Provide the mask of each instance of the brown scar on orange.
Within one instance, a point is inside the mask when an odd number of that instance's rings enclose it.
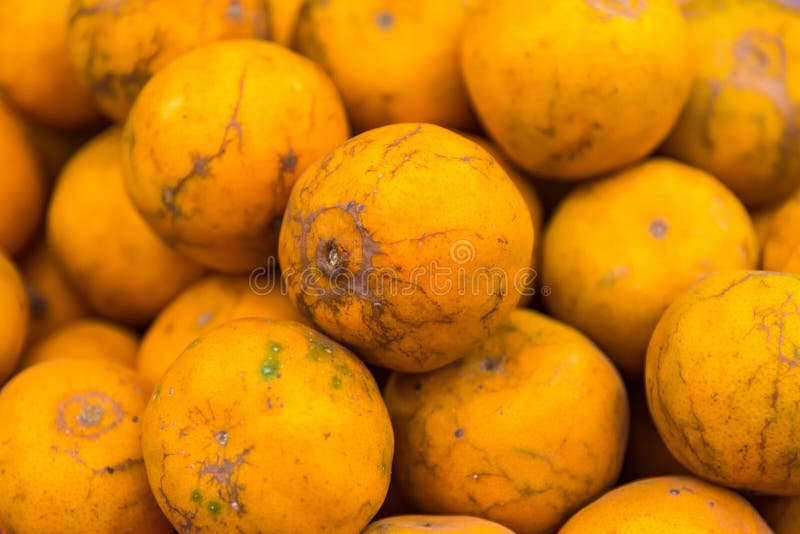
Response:
[[[76,394],[58,405],[55,423],[58,431],[64,434],[89,439],[96,439],[117,426],[122,420],[125,414],[120,403],[105,393],[94,391]]]

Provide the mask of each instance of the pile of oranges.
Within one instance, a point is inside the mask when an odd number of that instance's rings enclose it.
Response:
[[[800,2],[778,0],[0,0],[0,525],[0,533],[338,533],[429,532],[561,534],[696,532],[800,534]]]

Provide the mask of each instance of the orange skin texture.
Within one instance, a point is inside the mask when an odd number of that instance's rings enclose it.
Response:
[[[95,121],[99,116],[90,95],[82,86],[69,61],[67,50],[66,31],[68,0],[4,0],[0,5],[0,90],[14,105],[39,121],[60,128],[73,127]]]
[[[255,532],[265,528],[276,534],[305,532],[358,533],[367,525],[385,497],[389,483],[394,442],[391,424],[377,386],[368,370],[352,353],[305,325],[296,322],[246,318],[230,321],[195,341],[173,362],[154,392],[144,417],[143,449],[150,483],[158,502],[179,532]]]
[[[22,279],[17,267],[5,253],[0,249],[0,316],[2,320],[0,324],[0,386],[8,379],[16,365],[21,354],[28,330],[29,320],[29,305]]]
[[[271,15],[274,41],[284,46],[289,47],[292,43],[294,31],[299,13],[305,0],[270,0]]]
[[[2,176],[0,180],[0,248],[13,255],[18,253],[29,241],[41,220],[45,202],[45,184],[38,165],[36,157],[23,123],[0,98],[0,159],[3,163]]]
[[[763,497],[755,500],[755,506],[773,530],[775,534],[797,534],[797,525],[800,525],[800,496],[793,497]]]
[[[768,270],[800,274],[800,192],[797,192],[786,202],[782,206],[772,218],[764,243],[763,256],[763,268]]]
[[[759,206],[783,200],[800,184],[800,11],[782,8],[778,1],[690,0],[682,7],[689,24],[694,62],[695,78],[690,98],[675,128],[663,148],[664,153],[710,172],[726,184],[749,206]]]
[[[616,169],[646,156],[665,138],[677,118],[690,90],[691,72],[687,26],[673,0],[637,0],[629,2],[610,0],[565,0],[537,3],[533,10],[528,0],[494,0],[479,3],[466,24],[461,51],[461,61],[465,82],[483,127],[513,161],[530,173],[564,179],[581,179]]]
[[[41,362],[61,358],[83,359],[115,363],[133,369],[139,345],[138,336],[127,327],[102,320],[92,319],[81,319],[72,322],[33,345],[23,356],[20,367],[24,369]]]
[[[297,49],[324,67],[341,91],[354,131],[359,132],[389,124],[404,122],[428,122],[455,129],[475,129],[476,121],[466,92],[459,62],[459,44],[466,19],[475,2],[471,0],[364,0],[356,2],[345,0],[313,0],[305,3],[298,18],[294,43]]]
[[[710,175],[677,162],[656,158],[618,173],[604,180],[580,186],[569,194],[553,215],[545,232],[542,283],[552,289],[544,304],[551,314],[583,331],[599,345],[626,375],[637,377],[642,374],[648,341],[662,312],[681,291],[706,274],[719,270],[756,268],[758,260],[757,238],[746,210],[734,195]]]
[[[281,227],[279,257],[290,296],[300,310],[325,332],[352,347],[367,362],[405,372],[422,372],[448,364],[484,340],[516,305],[521,294],[513,285],[530,265],[533,243],[533,224],[522,196],[497,162],[477,144],[438,126],[423,124],[400,124],[374,129],[349,140],[307,169],[294,188]]]
[[[167,534],[172,531],[150,492],[142,458],[141,437],[141,420],[147,400],[146,389],[140,378],[130,370],[112,363],[86,360],[60,359],[38,364],[16,375],[0,393],[0,489],[0,500],[14,504],[0,509],[0,527],[12,532],[43,534],[75,532],[90,534],[139,533]]]
[[[350,136],[345,114],[335,86],[319,67],[308,60],[276,44],[253,40],[230,40],[210,44],[183,55],[154,76],[139,96],[125,126],[123,157],[126,186],[135,205],[151,226],[180,252],[212,268],[230,272],[246,272],[263,263],[276,252],[279,223],[292,186],[302,170]]]
[[[628,407],[624,385],[612,364],[589,340],[573,329],[534,311],[515,309],[487,342],[461,360],[439,370],[421,375],[393,373],[383,393],[396,431],[395,476],[411,502],[426,513],[475,515],[496,521],[521,534],[550,533],[574,511],[610,487],[620,474],[628,429]]]
[[[187,288],[162,310],[144,335],[136,362],[137,371],[153,384],[157,383],[169,366],[192,341],[229,320],[248,317],[260,317],[307,322],[300,314],[286,295],[281,294],[279,285],[270,287],[276,280],[224,275],[210,275]]]
[[[648,349],[645,378],[649,407],[658,430],[672,454],[686,467],[697,475],[727,487],[777,495],[800,495],[800,469],[794,460],[800,453],[800,430],[796,423],[796,407],[800,399],[800,377],[796,369],[800,360],[800,276],[760,271],[730,271],[710,275],[676,298],[658,322]]]
[[[583,509],[574,516],[559,530],[558,534],[674,534],[699,534],[722,533],[753,534],[772,534],[771,530],[760,516],[745,499],[733,492],[691,477],[659,477],[636,481],[614,489]]]
[[[176,0],[155,2],[144,0],[71,0],[69,7],[67,38],[70,59],[84,84],[93,95],[102,111],[113,120],[121,121],[125,119],[138,94],[151,76],[177,57],[204,44],[224,39],[247,38],[269,39],[271,25],[268,0]]]
[[[386,518],[369,525],[361,534],[423,534],[431,532],[439,533],[466,534],[515,534],[511,530],[499,524],[484,519],[465,516],[442,516],[409,515]]]
[[[69,322],[86,316],[89,312],[85,303],[78,292],[66,278],[49,248],[44,243],[40,243],[27,255],[21,265],[21,273],[24,280],[31,312],[27,343],[34,343],[57,330]]]
[[[124,188],[121,172],[121,137],[119,128],[111,128],[91,141],[72,158],[60,176],[49,207],[47,227],[47,242],[64,273],[93,311],[101,315],[132,326],[145,325],[182,289],[201,277],[204,271],[200,266],[178,254],[161,241],[133,207]]]

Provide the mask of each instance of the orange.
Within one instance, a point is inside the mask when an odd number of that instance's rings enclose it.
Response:
[[[136,211],[125,192],[121,174],[121,137],[119,128],[111,128],[88,143],[71,159],[59,178],[49,207],[47,230],[48,244],[68,278],[93,311],[105,317],[134,326],[142,326],[151,320],[176,294],[203,274],[202,268],[175,252],[160,240]]]
[[[0,386],[8,379],[16,365],[21,353],[26,338],[29,322],[29,304],[21,276],[15,264],[0,249],[0,316],[2,320],[0,324]]]
[[[775,216],[785,203],[790,201],[792,197],[784,202],[775,203],[755,209],[750,209],[750,214],[760,247],[760,261],[759,266],[763,267],[763,255],[767,237],[770,232],[772,222]]]
[[[136,207],[152,227],[177,250],[210,267],[223,271],[246,272],[264,263],[276,250],[279,225],[293,182],[305,168],[348,137],[349,131],[341,101],[334,85],[318,66],[278,45],[255,40],[228,40],[207,45],[185,54],[157,73],[142,91],[128,119],[124,133],[123,164],[127,189]]]
[[[493,0],[478,3],[466,25],[460,54],[466,86],[482,123],[488,133],[515,163],[531,173],[565,179],[576,179],[607,172],[639,160],[655,149],[672,128],[688,95],[692,79],[687,27],[673,0],[563,0],[531,4],[529,0]]]
[[[798,525],[800,525],[800,496],[793,497],[781,497],[763,498],[756,500],[756,507],[776,534],[796,534]]]
[[[84,360],[61,359],[40,363],[18,374],[0,393],[0,500],[11,504],[0,508],[0,529],[27,534],[77,533],[94,534],[138,534],[144,532],[156,534],[172,532],[149,490],[140,442],[146,397],[145,386],[132,371],[112,363]]]
[[[484,340],[518,302],[521,294],[514,286],[529,270],[533,247],[533,224],[522,196],[497,161],[479,145],[445,129],[429,124],[397,124],[365,132],[333,150],[303,173],[292,192],[281,229],[279,254],[290,297],[302,312],[327,333],[350,346],[369,363],[413,373],[438,368],[454,360]]]
[[[273,35],[275,42],[288,47],[291,44],[299,12],[304,3],[304,0],[270,0],[271,18],[273,25]]]
[[[745,499],[733,492],[690,477],[662,477],[640,480],[614,489],[576,514],[559,530],[557,534],[704,534],[708,533],[773,534],[765,522]]]
[[[800,274],[800,190],[783,204],[774,214],[770,222],[769,227],[764,239],[763,250],[763,269]]]
[[[676,298],[659,321],[649,345],[645,375],[648,401],[655,424],[672,454],[693,473],[726,487],[778,495],[800,495],[800,468],[795,460],[800,454],[800,427],[796,424],[800,397],[800,375],[795,371],[800,361],[800,276],[760,271],[728,271],[709,275]]]
[[[271,533],[361,532],[381,505],[389,483],[393,450],[393,432],[378,388],[365,366],[350,352],[304,325],[294,322],[252,318],[231,320],[193,342],[169,368],[154,392],[144,417],[143,446],[148,477],[160,505],[177,530],[221,533],[254,532],[267,528]]]
[[[532,311],[515,309],[487,342],[460,360],[438,370],[418,375],[393,373],[384,393],[396,434],[395,476],[412,504],[426,513],[477,515],[502,524],[521,534],[549,533],[573,512],[611,486],[619,475],[628,433],[628,407],[624,385],[610,361],[585,337],[573,329]]]
[[[512,534],[514,532],[494,522],[478,518],[463,516],[434,516],[413,515],[409,516],[400,516],[382,519],[371,524],[361,534],[382,534],[387,533],[423,534],[428,532],[462,534]]]
[[[728,189],[708,174],[672,160],[656,158],[620,172],[598,182],[580,185],[564,199],[548,223],[543,244],[542,283],[552,290],[543,303],[553,315],[585,332],[605,351],[626,375],[641,376],[648,341],[660,315],[678,293],[706,274],[719,270],[756,268],[758,259],[758,246],[752,224],[744,207]]]

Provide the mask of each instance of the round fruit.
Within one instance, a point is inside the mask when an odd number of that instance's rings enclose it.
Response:
[[[792,197],[784,202],[776,203],[750,210],[750,215],[758,240],[760,248],[760,256],[761,262],[760,264],[763,268],[763,256],[767,238],[770,232],[773,219],[777,213],[785,203],[790,201]]]
[[[27,351],[22,360],[21,367],[26,368],[41,362],[61,358],[83,359],[116,363],[133,369],[139,344],[136,334],[126,327],[105,321],[93,319],[80,319],[72,322],[46,337]]]
[[[559,530],[559,534],[643,534],[680,533],[693,534],[710,533],[773,534],[766,523],[745,499],[733,492],[690,477],[661,477],[636,481],[614,489],[576,514]]]
[[[688,0],[683,6],[690,28],[695,79],[691,95],[681,117],[663,148],[666,153],[712,173],[727,185],[748,205],[760,205],[781,200],[800,184],[800,89],[795,71],[800,67],[800,13],[797,2],[786,1]]]
[[[60,359],[39,364],[19,373],[0,392],[0,501],[11,504],[0,508],[0,530],[30,534],[72,533],[99,534],[170,533],[169,524],[160,512],[150,491],[142,458],[140,417],[144,411],[147,395],[139,377],[129,370],[111,363],[85,360]]]
[[[123,120],[127,115],[137,95],[152,75],[180,55],[203,44],[223,39],[240,38],[269,38],[271,24],[268,0],[173,0],[165,1],[133,0],[97,2],[97,0],[70,0],[67,36],[69,54],[73,65],[105,114],[116,120]]]
[[[647,352],[646,383],[649,406],[655,423],[668,448],[681,463],[696,474],[727,487],[779,495],[800,495],[800,467],[794,458],[800,457],[800,427],[796,424],[797,406],[800,401],[800,376],[796,371],[800,359],[800,276],[760,271],[730,271],[710,275],[676,298],[661,318],[655,330]]]
[[[160,505],[178,531],[226,533],[253,532],[266,528],[275,533],[360,532],[382,504],[389,483],[393,451],[393,435],[390,420],[375,382],[364,365],[347,350],[300,323],[251,318],[231,320],[192,343],[170,367],[155,390],[144,417],[143,447],[150,484]]]
[[[386,518],[372,523],[361,534],[383,534],[387,533],[406,534],[423,534],[431,532],[446,534],[514,534],[513,532],[499,524],[483,519],[464,516],[439,516],[410,515]]]
[[[306,2],[300,13],[296,33],[296,48],[324,67],[341,91],[353,128],[358,132],[390,124],[404,122],[427,122],[453,128],[470,129],[476,124],[463,81],[459,61],[459,46],[466,17],[473,8],[474,0],[363,0],[356,2],[348,0]]]
[[[758,259],[758,243],[747,212],[735,196],[714,178],[701,171],[667,159],[653,159],[598,182],[583,184],[570,193],[555,212],[546,229],[543,250],[543,283],[552,289],[544,304],[553,315],[586,333],[605,351],[626,375],[641,376],[648,342],[660,316],[675,296],[702,276],[718,270],[756,268]]]
[[[610,361],[582,334],[533,311],[515,309],[487,342],[464,358],[438,370],[420,375],[392,374],[384,393],[396,434],[395,475],[409,501],[426,513],[478,515],[498,522],[521,534],[549,533],[573,512],[611,486],[620,473],[628,430],[628,407],[623,383]]]
[[[273,22],[273,34],[275,42],[287,47],[291,46],[293,39],[297,20],[301,7],[305,4],[304,0],[270,0],[271,19]]]
[[[800,274],[800,190],[776,211],[771,221],[764,241],[763,258],[763,268],[769,270]]]
[[[652,152],[668,133],[677,118],[689,92],[691,79],[688,34],[685,23],[673,0],[562,0],[532,4],[527,0],[495,0],[479,3],[466,24],[460,57],[467,87],[480,119],[489,134],[514,161],[531,173],[570,179],[581,178],[612,170],[635,161]]]
[[[15,264],[0,249],[0,316],[2,320],[0,324],[0,387],[11,374],[17,363],[26,339],[29,321],[29,305],[22,279]]]
[[[155,235],[132,205],[124,189],[120,166],[121,138],[119,129],[112,128],[92,140],[73,157],[60,176],[49,207],[47,231],[49,245],[68,278],[96,313],[137,327],[146,324],[183,288],[200,277],[203,272],[200,267],[172,250]]]
[[[309,165],[349,136],[345,114],[337,90],[321,69],[307,59],[274,44],[255,40],[230,40],[210,44],[183,55],[156,74],[140,94],[125,126],[123,160],[127,188],[133,201],[148,223],[179,251],[208,266],[225,271],[244,272],[263,264],[276,250],[279,225],[294,180]]]
[[[225,322],[236,318],[259,317],[306,322],[278,285],[279,280],[264,273],[264,277],[236,277],[225,275],[211,275],[187,288],[162,310],[143,337],[136,364],[137,370],[153,384],[157,383],[169,366],[193,340]]]
[[[372,130],[351,139],[311,166],[296,183],[286,211],[280,237],[280,260],[290,295],[301,311],[329,334],[354,348],[366,362],[413,373],[438,368],[456,359],[484,340],[516,305],[521,295],[514,287],[522,274],[528,274],[533,244],[533,225],[523,198],[496,160],[477,144],[440,127],[423,124],[398,124]]]

